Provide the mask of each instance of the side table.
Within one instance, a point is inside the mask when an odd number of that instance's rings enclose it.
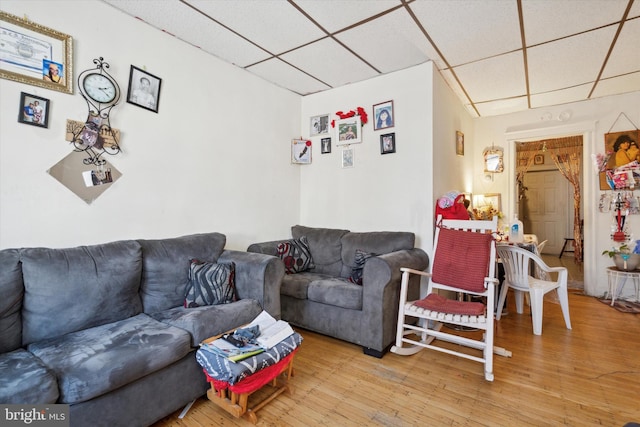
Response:
[[[611,306],[613,306],[617,296],[619,298],[621,292],[628,279],[632,280],[634,287],[637,301],[640,300],[639,294],[640,286],[640,270],[633,270],[631,271],[619,270],[615,265],[607,268],[609,292],[611,295]]]

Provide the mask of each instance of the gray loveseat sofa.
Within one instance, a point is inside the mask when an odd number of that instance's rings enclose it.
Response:
[[[69,405],[71,426],[146,426],[175,411],[206,392],[209,388],[194,351],[201,340],[250,322],[264,309],[276,318],[280,318],[279,288],[284,272],[282,262],[274,257],[224,249],[227,237],[218,233],[207,233],[168,239],[120,241],[97,245],[63,249],[31,248],[0,250],[0,403],[35,404],[61,403]],[[182,307],[192,258],[208,262],[235,263],[235,283],[238,300],[227,304],[188,308]]]
[[[281,307],[283,319],[300,327],[363,346],[364,353],[381,358],[395,340],[398,310],[401,274],[400,267],[407,267],[424,271],[428,266],[428,256],[423,250],[415,247],[415,234],[407,232],[352,232],[348,230],[308,227],[297,225],[292,227],[292,237],[298,245],[302,239],[309,244],[301,252],[308,250],[313,266],[306,271],[285,275],[281,289]],[[283,248],[287,249],[290,239],[251,244],[247,251],[283,257]],[[362,285],[354,283],[354,268],[362,267],[356,263],[356,250],[373,256],[367,259],[357,276],[362,279]],[[420,290],[419,277],[415,276],[409,286],[409,298],[418,299]]]

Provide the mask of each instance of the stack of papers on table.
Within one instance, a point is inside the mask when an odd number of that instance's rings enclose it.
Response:
[[[255,326],[259,326],[260,335],[255,339],[255,343],[251,342],[246,344],[242,347],[238,347],[228,341],[222,337],[210,342],[204,342],[200,345],[202,349],[226,358],[234,362],[236,362],[261,353],[270,349],[285,339],[295,333],[287,321],[277,320],[265,311],[262,311],[251,323],[239,329],[247,329]]]
[[[246,327],[259,326],[260,334],[256,340],[259,345],[267,351],[280,342],[295,333],[287,321],[277,320],[270,315],[265,311],[261,311],[263,312]]]

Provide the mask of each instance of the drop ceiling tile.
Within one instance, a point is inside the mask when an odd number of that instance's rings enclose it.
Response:
[[[602,97],[612,95],[614,95],[636,91],[640,95],[640,71],[634,73],[613,78],[601,80],[596,87],[592,95],[592,98]]]
[[[451,66],[463,64],[522,48],[518,20],[517,3],[513,1],[487,1],[465,0],[454,1],[446,0],[414,1],[409,6],[415,13],[432,39]]]
[[[316,40],[327,35],[288,2],[281,0],[215,0],[183,0],[188,4],[192,5],[221,23],[274,54],[282,53],[300,45]]]
[[[415,24],[407,12],[403,8],[383,16],[373,21],[336,35],[337,39],[349,46],[359,55],[381,72],[386,73],[423,63],[436,56],[436,52],[423,34]]]
[[[527,110],[528,106],[526,96],[516,97],[516,98],[492,101],[474,104],[481,116],[486,117],[512,113],[520,111]]]
[[[618,38],[604,70],[602,77],[609,77],[626,74],[627,73],[640,71],[640,18],[634,20],[625,22],[622,30]]]
[[[601,29],[527,49],[528,55],[529,76],[530,88],[531,93],[540,93],[567,88],[595,81],[615,33],[615,27],[608,27]]]
[[[362,21],[373,16],[398,6],[402,4],[400,0],[352,1],[354,0],[333,0],[330,2],[314,0],[295,0],[295,3],[299,6],[326,30],[332,33]]]
[[[448,85],[460,100],[464,104],[468,104],[469,100],[451,71],[452,70],[441,70],[440,73]]]
[[[522,53],[519,51],[471,63],[453,68],[455,72],[471,99],[475,103],[526,95],[526,85],[524,75],[524,62]]]
[[[329,89],[328,86],[276,58],[274,58],[249,67],[247,70],[265,79],[299,94],[304,95]]]
[[[120,0],[104,0],[117,8],[131,15],[139,18],[151,26],[164,31],[213,55],[225,61],[242,67],[265,59],[271,56],[266,52],[177,0],[146,0],[142,1]]]
[[[613,23],[621,20],[627,5],[628,0],[590,0],[586,1],[564,0],[556,0],[552,2],[536,0],[523,0],[522,3],[525,34],[527,46],[530,46],[581,32]]]
[[[293,51],[281,56],[282,59],[303,70],[330,86],[335,87],[354,82],[360,81],[377,76],[379,74],[332,39],[324,39]]]
[[[590,83],[559,90],[555,90],[550,92],[535,94],[531,95],[530,99],[532,108],[551,106],[580,101],[586,99],[593,86],[594,85]]]

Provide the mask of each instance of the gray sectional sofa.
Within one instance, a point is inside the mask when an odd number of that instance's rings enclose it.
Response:
[[[35,404],[62,403],[70,405],[70,422],[72,426],[146,426],[175,411],[206,392],[209,387],[194,351],[201,340],[249,322],[263,310],[280,319],[280,286],[284,271],[280,259],[259,254],[225,250],[226,237],[218,233],[206,233],[160,240],[132,240],[64,249],[30,248],[0,250],[0,403]],[[235,263],[235,281],[238,300],[231,303],[193,308],[182,307],[192,258],[208,262]]]
[[[282,318],[294,325],[363,346],[364,353],[381,358],[395,341],[401,276],[400,267],[407,267],[424,271],[428,266],[428,256],[423,250],[415,247],[415,234],[407,232],[366,232],[358,233],[347,230],[309,227],[297,225],[292,227],[292,239],[255,243],[248,247],[247,251],[277,256],[285,260],[286,272],[281,289],[281,302]],[[409,298],[418,299],[420,291],[420,279],[416,274],[409,284]],[[287,250],[298,253],[287,261]],[[354,278],[361,278],[362,284],[356,284]],[[357,262],[356,250],[361,253]],[[363,263],[364,253],[369,257]],[[305,251],[309,256],[305,260]],[[294,272],[301,269],[306,271]]]

